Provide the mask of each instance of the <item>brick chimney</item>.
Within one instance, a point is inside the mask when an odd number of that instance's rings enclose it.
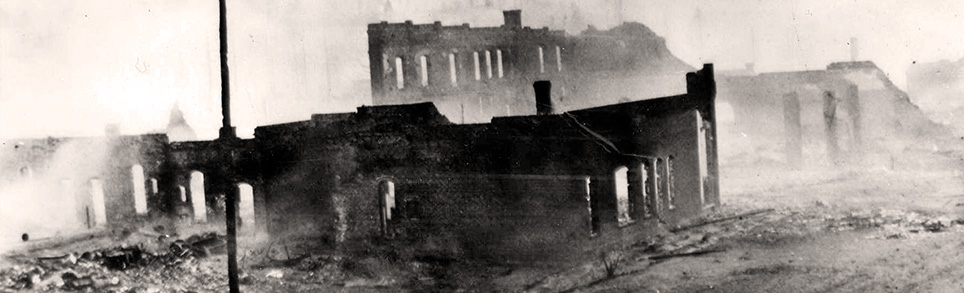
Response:
[[[521,10],[508,10],[503,12],[504,18],[504,27],[507,29],[522,29],[521,18]]]
[[[534,90],[536,99],[536,109],[537,115],[549,115],[553,113],[553,106],[551,98],[551,82],[544,80],[542,81],[536,81],[533,85]]]

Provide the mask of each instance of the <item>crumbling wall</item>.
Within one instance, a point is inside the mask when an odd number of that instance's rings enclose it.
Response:
[[[827,70],[813,71],[766,73],[750,76],[732,76],[722,78],[720,99],[733,107],[737,119],[731,127],[733,132],[754,143],[740,149],[753,149],[757,157],[763,156],[778,160],[783,163],[796,160],[791,152],[798,147],[802,149],[802,165],[819,166],[829,164],[855,165],[860,164],[876,164],[873,159],[868,160],[862,155],[894,149],[893,145],[909,140],[945,135],[947,130],[928,120],[918,108],[912,104],[905,93],[894,86],[880,69],[870,62],[841,62],[828,65]],[[800,146],[787,145],[795,141],[787,138],[796,135],[795,124],[762,123],[758,121],[777,121],[784,120],[785,107],[783,95],[796,94],[799,101]]]
[[[142,184],[145,190],[152,190],[152,186],[148,186],[148,178],[162,179],[169,170],[164,169],[169,153],[167,137],[163,135],[158,135],[124,136],[109,138],[108,143],[109,153],[107,159],[107,165],[103,175],[105,197],[107,203],[108,221],[121,222],[131,220],[136,214],[134,196],[134,184]],[[164,202],[153,199],[161,196],[157,194],[149,193],[149,202],[155,203],[147,207],[147,211],[165,212],[170,210],[164,205],[157,205]],[[136,165],[140,165],[143,169],[144,182],[132,182],[132,167]]]
[[[264,206],[267,188],[262,177],[261,154],[254,140],[218,140],[212,141],[177,142],[171,144],[170,175],[172,179],[163,183],[167,194],[167,202],[175,209],[192,211],[195,216],[199,212],[192,205],[195,196],[201,196],[200,190],[195,190],[192,181],[192,175],[198,172],[203,176],[204,214],[207,221],[222,222],[226,211],[228,194],[239,194],[239,184],[249,184],[252,188],[256,220],[255,230],[261,229],[264,222],[256,219],[265,219],[269,216]],[[185,196],[183,200],[180,196],[181,188],[184,188]],[[252,227],[241,227],[250,232]]]
[[[663,216],[667,222],[677,222],[692,215],[699,214],[704,207],[719,203],[719,197],[705,189],[700,170],[706,168],[700,166],[698,140],[700,134],[699,125],[702,119],[696,110],[685,113],[648,121],[641,126],[650,129],[664,129],[664,131],[657,131],[642,134],[637,137],[636,143],[644,147],[645,153],[664,160],[671,166],[670,178],[664,179],[672,182],[668,191],[672,196],[668,198],[661,198],[661,205],[665,210]]]

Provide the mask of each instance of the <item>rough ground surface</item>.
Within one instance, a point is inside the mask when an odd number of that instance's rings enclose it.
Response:
[[[775,211],[744,219],[691,229],[671,236],[674,240],[655,251],[646,247],[626,251],[627,256],[613,277],[607,277],[604,270],[595,270],[591,281],[560,287],[550,281],[536,287],[534,291],[624,292],[964,292],[964,255],[964,227],[959,227],[964,195],[940,192],[944,190],[962,190],[960,178],[951,174],[918,174],[892,173],[875,175],[875,180],[846,173],[836,180],[819,184],[820,194],[812,194],[810,184],[762,193],[744,194],[732,202],[746,201],[738,209],[756,205],[775,207]],[[648,256],[674,252],[681,243],[692,243],[689,250],[718,252],[695,256],[650,260]],[[880,182],[869,186],[867,180]]]
[[[0,260],[0,292],[226,292],[228,282],[226,273],[227,263],[222,225],[211,224],[189,227],[180,231],[181,236],[159,232],[157,226],[135,229],[131,227],[97,231],[64,239],[46,239],[4,254]],[[394,278],[412,277],[418,269],[401,269],[384,261],[368,257],[343,257],[332,255],[331,249],[319,246],[320,240],[293,237],[280,240],[259,235],[244,235],[239,244],[240,283],[243,292],[402,292],[404,283]]]
[[[290,236],[261,237],[247,236],[241,246],[242,292],[408,292],[441,291],[487,292],[495,291],[564,292],[964,292],[964,178],[957,167],[959,155],[946,153],[932,158],[943,167],[893,171],[881,168],[868,170],[776,172],[749,168],[723,170],[724,204],[692,223],[697,224],[716,219],[725,220],[679,230],[666,226],[665,232],[602,255],[592,261],[545,265],[495,265],[434,260],[402,261],[375,252],[367,255],[338,255],[318,239]],[[226,292],[226,258],[216,246],[209,251],[189,245],[199,240],[186,241],[191,251],[170,249],[175,240],[219,230],[217,225],[182,230],[179,237],[158,237],[161,232],[148,228],[107,231],[13,251],[0,258],[0,291],[161,292]],[[143,254],[121,269],[104,259],[135,249]],[[73,255],[64,259],[41,259],[37,257]],[[84,257],[83,252],[99,252]]]
[[[858,171],[818,172],[774,172],[739,170],[724,172],[724,205],[708,215],[708,219],[718,219],[750,211],[763,211],[758,214],[666,234],[643,241],[616,253],[621,256],[611,275],[606,272],[607,263],[614,263],[612,256],[558,273],[529,286],[529,292],[893,292],[964,292],[964,180],[960,171],[945,167],[943,171],[929,170],[890,171],[883,169]],[[662,258],[689,252],[697,252],[705,254]],[[945,162],[960,160],[945,156]]]

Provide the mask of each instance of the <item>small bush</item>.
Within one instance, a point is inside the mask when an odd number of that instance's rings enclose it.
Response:
[[[616,251],[611,251],[609,252],[603,252],[600,256],[603,263],[607,278],[611,278],[615,277],[618,270],[626,256],[622,252]]]

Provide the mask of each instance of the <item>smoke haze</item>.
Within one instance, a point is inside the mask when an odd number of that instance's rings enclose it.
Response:
[[[458,1],[377,0],[349,2],[300,0],[296,1],[232,1],[228,3],[229,51],[234,119],[241,136],[250,136],[255,126],[307,119],[311,113],[352,111],[357,106],[371,103],[368,76],[366,24],[378,21],[428,23],[438,20],[446,24],[470,23],[473,27],[502,25],[501,9],[523,9],[523,25],[565,30],[574,35],[591,24],[602,30],[626,21],[640,21],[665,38],[670,51],[692,66],[712,61],[721,69],[742,68],[744,63],[755,62],[757,71],[779,71],[820,69],[830,62],[850,60],[850,37],[858,38],[859,59],[875,61],[902,88],[905,80],[904,73],[910,63],[964,58],[964,37],[952,28],[964,27],[964,3],[955,0],[913,1],[802,1],[794,0],[670,1],[542,1],[480,0]],[[200,139],[215,138],[220,125],[217,24],[217,4],[192,1],[89,1],[79,2],[6,0],[0,3],[0,119],[0,137],[29,137],[101,135],[105,124],[122,123],[121,133],[132,134],[163,131],[171,108],[178,102]]]

